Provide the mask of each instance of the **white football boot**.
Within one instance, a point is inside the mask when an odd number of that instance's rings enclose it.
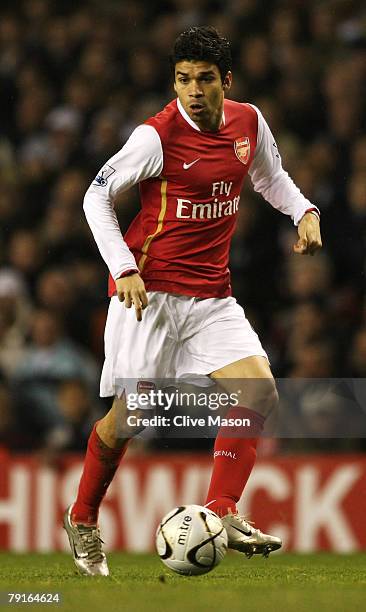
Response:
[[[244,553],[249,558],[254,554],[261,554],[267,558],[271,552],[278,549],[282,546],[282,542],[280,538],[262,533],[259,529],[255,529],[251,524],[238,514],[230,513],[220,518],[227,532],[228,538],[228,548],[234,549]]]
[[[76,567],[82,575],[93,576],[109,576],[109,570],[106,557],[102,550],[102,541],[100,537],[100,532],[98,526],[88,526],[80,524],[72,524],[71,517],[72,504],[66,510],[64,515],[63,526],[67,533],[69,540],[71,549]]]

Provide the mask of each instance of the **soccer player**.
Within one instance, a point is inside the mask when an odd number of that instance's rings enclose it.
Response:
[[[130,380],[138,380],[137,389],[146,388],[155,379],[178,378],[186,374],[205,375],[217,380],[223,390],[231,390],[233,380],[256,380],[259,384],[243,386],[242,405],[230,409],[227,416],[247,417],[251,424],[247,437],[223,427],[215,440],[213,468],[206,504],[221,517],[227,530],[229,546],[248,554],[268,554],[281,546],[281,540],[254,528],[237,513],[236,507],[255,462],[257,441],[266,418],[277,403],[277,392],[266,353],[240,306],[232,296],[228,266],[230,244],[238,212],[243,181],[249,176],[256,190],[274,207],[292,218],[299,236],[293,250],[299,254],[313,254],[321,245],[318,209],[305,198],[282,167],[276,143],[260,111],[252,105],[224,99],[232,83],[230,43],[212,27],[193,27],[178,36],[171,59],[177,97],[155,116],[136,128],[122,149],[105,164],[85,194],[84,211],[100,252],[110,271],[109,292],[111,297],[105,331],[105,361],[101,378],[101,396],[114,396],[113,404],[107,415],[96,423],[90,436],[76,501],[65,511],[64,522],[78,570],[87,575],[108,575],[109,571],[97,524],[99,506],[131,439],[137,430],[128,426],[126,403]],[[141,209],[123,238],[113,208],[114,196],[138,183],[140,188]]]

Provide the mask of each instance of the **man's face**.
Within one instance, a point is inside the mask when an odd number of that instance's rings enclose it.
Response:
[[[223,108],[224,93],[230,88],[232,79],[231,72],[228,72],[222,83],[218,67],[214,64],[204,61],[188,61],[184,60],[175,64],[175,77],[174,88],[183,107],[187,114],[196,124],[200,129],[210,131],[215,131],[219,129],[221,123]]]

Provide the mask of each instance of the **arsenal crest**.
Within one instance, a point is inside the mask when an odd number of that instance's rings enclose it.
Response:
[[[250,155],[250,142],[249,137],[245,136],[238,138],[234,141],[234,150],[238,160],[244,164],[248,163]]]
[[[144,393],[148,394],[150,392],[154,392],[156,391],[156,387],[155,383],[152,382],[147,380],[141,380],[137,381],[137,393]]]

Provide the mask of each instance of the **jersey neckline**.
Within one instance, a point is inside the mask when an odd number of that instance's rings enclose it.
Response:
[[[204,133],[208,133],[202,131],[193,120],[192,120],[184,109],[178,97],[177,100],[177,106],[178,110],[185,121],[196,131]],[[218,131],[216,132],[207,132],[210,133],[216,133],[220,132],[222,128],[224,128],[226,123],[225,118],[225,114],[224,109],[222,115],[222,120]]]

